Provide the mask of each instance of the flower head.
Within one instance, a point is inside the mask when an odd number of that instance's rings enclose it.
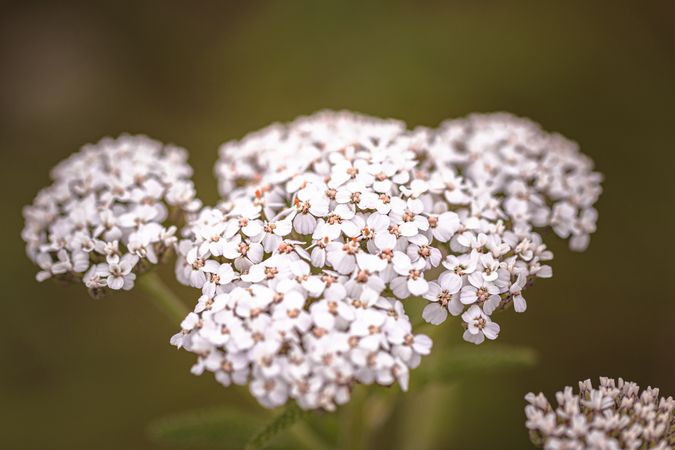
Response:
[[[408,318],[397,301],[380,297],[370,298],[347,293],[337,276],[333,280],[329,274],[315,275],[300,271],[298,277],[289,272],[282,277],[270,270],[263,282],[251,283],[240,280],[219,286],[219,293],[213,297],[202,295],[196,308],[181,324],[182,330],[172,338],[172,343],[197,354],[198,358],[192,373],[213,372],[217,380],[227,387],[231,384],[248,385],[251,392],[263,406],[273,408],[294,399],[303,409],[332,409],[349,401],[354,383],[388,385],[396,383],[407,390],[409,373],[431,349],[431,340],[423,335],[413,335]]]
[[[600,378],[600,384],[597,389],[593,387],[590,380],[579,382],[579,392],[575,394],[570,386],[556,394],[557,407],[553,407],[543,394],[528,393],[525,398],[528,404],[525,410],[527,418],[526,424],[533,442],[540,448],[549,449],[597,450],[651,449],[670,450],[675,440],[675,400],[671,397],[660,397],[658,389],[649,387],[641,392],[637,384],[620,379]]]
[[[53,184],[39,192],[33,203],[24,209],[25,225],[22,233],[28,256],[41,268],[36,278],[41,281],[51,277],[83,282],[92,294],[99,295],[106,289],[132,289],[137,273],[156,263],[174,246],[176,227],[168,224],[170,215],[192,213],[200,207],[191,180],[192,169],[186,162],[187,154],[184,149],[168,146],[142,136],[123,136],[117,139],[104,139],[95,145],[88,145],[57,165],[51,173]]]

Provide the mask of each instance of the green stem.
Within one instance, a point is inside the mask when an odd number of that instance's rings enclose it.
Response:
[[[139,276],[136,281],[137,285],[146,293],[152,303],[167,316],[171,319],[180,323],[186,316],[189,311],[188,309],[175,294],[162,280],[156,272],[148,272]]]
[[[245,450],[257,450],[264,447],[279,434],[288,431],[294,438],[296,443],[306,450],[330,450],[322,440],[305,421],[310,413],[301,409],[296,403],[293,402],[288,404],[281,413],[275,415],[271,412],[266,410],[270,417],[270,421],[255,435],[250,439]]]
[[[298,443],[308,450],[331,450],[305,421],[300,421],[293,426],[289,431]]]
[[[365,418],[365,409],[368,392],[366,386],[356,386],[352,393],[352,397],[349,403],[342,408],[344,408],[341,412],[340,448],[347,450],[367,450],[368,446],[368,425]]]
[[[404,396],[404,400],[401,406],[398,438],[396,447],[401,450],[431,450],[438,447],[439,442],[443,442],[443,436],[448,434],[448,428],[452,428],[452,423],[456,422],[456,405],[453,405],[453,397],[456,392],[454,386],[431,383],[414,395]]]

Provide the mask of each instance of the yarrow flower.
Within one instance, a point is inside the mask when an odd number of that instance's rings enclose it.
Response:
[[[411,324],[403,309],[401,302],[348,286],[349,277],[330,271],[312,271],[301,248],[284,240],[268,258],[255,264],[241,266],[207,252],[202,254],[197,251],[195,262],[183,268],[194,286],[202,285],[202,294],[195,309],[181,324],[182,330],[172,338],[172,343],[200,355],[192,369],[193,373],[213,372],[217,380],[225,386],[232,384],[247,385],[262,406],[273,408],[293,399],[303,408],[333,410],[338,405],[348,403],[354,383],[390,385],[398,382],[404,390],[408,386],[409,370],[419,365],[422,356],[430,353],[432,342],[426,335],[413,334]],[[229,219],[218,210],[205,209],[200,217],[202,225],[210,226],[205,221],[237,223],[239,218]],[[207,266],[226,266],[228,274],[234,272],[234,280],[224,279]],[[206,272],[208,281],[192,276],[198,271]],[[215,294],[205,287],[215,284]],[[197,244],[187,252],[194,254]],[[248,246],[250,241],[243,241],[243,246]],[[222,233],[219,239],[228,239]]]
[[[95,145],[87,145],[54,168],[51,174],[53,184],[39,192],[32,205],[24,208],[25,226],[22,233],[28,256],[41,269],[36,277],[39,282],[51,278],[84,283],[94,297],[102,295],[106,289],[132,289],[137,274],[158,263],[176,244],[176,220],[168,220],[196,212],[201,206],[191,180],[192,170],[187,163],[187,152],[181,148],[163,145],[146,137],[125,135],[115,139],[105,138]]]
[[[471,128],[463,121],[445,123],[439,130],[420,129],[408,132],[404,123],[345,113],[321,112],[286,125],[278,124],[222,146],[216,169],[223,202],[215,208],[205,208],[184,230],[184,239],[178,244],[177,279],[202,291],[196,307],[172,342],[200,355],[193,372],[211,371],[222,384],[247,384],[262,405],[274,407],[294,398],[301,407],[330,409],[348,400],[353,383],[407,384],[408,373],[432,347],[429,337],[414,334],[401,302],[415,296],[429,301],[422,318],[433,324],[441,324],[449,314],[461,317],[465,324],[464,339],[477,344],[497,337],[501,327],[491,319],[493,312],[513,305],[518,313],[527,309],[523,291],[538,277],[551,277],[550,254],[534,227],[556,225],[572,234],[581,228],[553,220],[548,205],[555,201],[589,209],[593,202],[579,186],[598,195],[600,178],[572,143],[547,134],[528,121],[502,115],[473,117]],[[550,158],[565,165],[561,173]],[[462,147],[454,138],[466,141]]]
[[[572,387],[568,386],[563,391],[556,393],[557,407],[553,407],[543,394],[528,393],[525,398],[528,404],[525,410],[527,418],[526,424],[533,442],[539,447],[548,450],[628,450],[648,449],[671,450],[675,442],[675,400],[659,396],[659,389],[650,387],[641,392],[637,384],[620,379],[600,378],[600,384],[597,389],[593,387],[590,380],[579,382],[579,393],[574,393]]]

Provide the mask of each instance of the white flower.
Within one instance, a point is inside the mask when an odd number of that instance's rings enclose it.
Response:
[[[102,274],[98,272],[98,266],[91,266],[89,270],[84,274],[83,281],[85,285],[96,298],[98,294],[102,289],[107,287],[107,277]]]
[[[570,241],[570,249],[577,251],[584,251],[588,247],[590,240],[590,234],[596,231],[596,224],[598,215],[596,210],[593,208],[588,208],[583,210],[573,229],[573,235]]]
[[[480,250],[487,244],[488,240],[488,236],[484,233],[479,233],[477,234],[471,231],[467,230],[461,234],[457,236],[457,242],[462,246],[466,248],[476,250]]]
[[[329,210],[329,199],[318,188],[312,189],[305,188],[297,193],[293,206],[295,209],[295,215],[293,221],[294,229],[301,234],[310,234],[313,232],[317,222],[317,217],[323,217],[327,215]]]
[[[167,247],[173,246],[176,240],[174,236],[175,232],[175,227],[167,229],[155,222],[151,222],[140,226],[137,230],[131,233],[128,238],[127,248],[129,252],[134,254],[141,258],[147,259],[150,263],[155,264],[159,262],[154,243],[158,242]]]
[[[102,236],[105,241],[117,241],[122,238],[123,232],[119,226],[120,222],[120,218],[110,209],[104,209],[98,212],[98,218],[93,222],[97,224],[92,233],[94,237]]]
[[[214,260],[207,260],[201,270],[205,274],[206,280],[202,287],[202,293],[210,297],[214,297],[218,285],[227,285],[235,278],[235,274],[233,270],[232,265],[228,263],[218,264],[218,262]]]
[[[451,302],[453,298],[460,290],[462,286],[462,278],[452,272],[446,272],[439,278],[438,283],[434,282],[429,283],[429,290],[423,297],[431,302],[423,309],[423,316],[424,320],[434,325],[438,325],[446,320],[449,311],[451,307]]]
[[[352,205],[361,210],[366,210],[374,208],[377,200],[379,196],[363,184],[358,182],[350,182],[336,189],[335,200],[338,204],[343,204]]]
[[[417,199],[429,190],[429,184],[423,180],[419,179],[415,179],[410,182],[410,187],[406,187],[405,185],[401,186],[402,193],[405,197],[413,199]]]
[[[466,341],[478,344],[482,343],[485,337],[491,340],[496,339],[500,331],[499,325],[491,321],[490,317],[483,313],[480,307],[476,305],[472,305],[466,312],[462,314],[462,318],[467,325],[467,329],[463,336]]]
[[[421,214],[424,210],[424,205],[422,201],[418,199],[410,199],[405,202],[405,207],[393,209],[391,214],[392,222],[398,225],[398,230],[401,235],[407,237],[414,237],[422,231],[426,231],[429,227],[428,219]]]
[[[440,167],[439,169],[437,178],[432,180],[432,186],[437,185],[443,193],[446,201],[451,204],[462,205],[470,202],[470,198],[465,191],[466,190],[466,186],[462,177],[457,175],[454,171],[444,167]]]
[[[460,302],[466,305],[471,305],[477,302],[482,303],[489,300],[492,296],[498,296],[500,290],[494,283],[479,279],[469,278],[471,285],[467,285],[463,286],[460,295]]]
[[[489,253],[479,255],[479,261],[478,270],[469,276],[470,281],[475,285],[479,285],[483,282],[494,282],[498,277],[498,270],[500,266],[500,262]]]
[[[354,182],[369,186],[372,184],[375,178],[368,169],[369,162],[362,159],[358,159],[351,161],[345,158],[337,152],[332,154],[333,158],[333,166],[331,169],[331,174],[328,186],[335,189],[341,186],[351,180]]]
[[[327,255],[326,259],[331,266],[338,272],[342,274],[351,274],[354,270],[356,266],[356,255],[359,251],[358,241],[355,238],[346,242],[332,242],[326,246]]]
[[[442,259],[442,251],[431,245],[425,236],[421,235],[406,248],[406,253],[412,261],[418,261],[420,260],[424,262],[424,269],[427,270],[434,267],[438,267]]]
[[[463,254],[459,256],[452,255],[448,255],[443,263],[444,266],[449,270],[461,276],[471,274],[475,271],[478,263],[478,252],[473,251],[469,254]]]
[[[154,220],[159,215],[157,209],[147,204],[139,204],[127,213],[123,214],[119,217],[119,222],[122,227],[131,228],[139,227]]]
[[[509,289],[509,294],[513,297],[514,307],[515,312],[523,312],[526,310],[527,306],[525,299],[522,294],[522,291],[525,287],[527,283],[527,279],[526,275],[522,272],[520,272],[517,277],[516,281],[513,283]]]
[[[75,251],[70,253],[64,249],[60,249],[57,253],[58,260],[50,265],[51,273],[55,275],[64,274],[70,272],[80,273],[86,271],[89,266],[89,255],[81,251]],[[42,263],[46,265],[46,255],[43,259]]]
[[[437,216],[433,215],[428,218],[429,225],[435,239],[441,242],[446,242],[450,240],[455,233],[460,227],[460,221],[458,215],[453,212],[445,212]]]
[[[195,247],[190,250],[186,258],[186,260],[189,266],[187,279],[188,278],[192,286],[201,289],[206,281],[205,261],[202,257],[198,256],[198,248]]]
[[[281,405],[285,403],[288,397],[288,385],[279,377],[268,379],[260,377],[253,380],[250,385],[250,391],[258,400],[262,405],[268,408],[273,408]]]
[[[133,287],[136,276],[132,271],[139,259],[136,255],[126,254],[120,260],[107,264],[103,264],[99,265],[96,274],[101,277],[107,278],[107,286],[112,289],[117,290],[122,289],[129,290]]]
[[[420,296],[426,293],[429,288],[428,282],[424,278],[423,270],[424,266],[424,260],[419,260],[413,264],[409,256],[399,251],[394,253],[392,260],[394,271],[402,276],[392,279],[392,288],[395,295],[399,298],[404,298],[410,295]]]
[[[291,233],[292,229],[292,221],[285,219],[277,221],[267,222],[263,225],[264,233],[261,242],[265,251],[269,253],[276,249],[285,236]]]
[[[380,213],[371,213],[364,222],[362,216],[355,216],[352,222],[356,225],[358,236],[361,240],[366,241],[369,251],[373,253],[378,250],[391,249],[395,248],[397,241],[396,237],[389,231],[390,220],[388,216]]]

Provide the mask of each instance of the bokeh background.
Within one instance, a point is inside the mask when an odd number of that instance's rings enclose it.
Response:
[[[222,405],[235,400],[209,376],[195,377],[188,372],[194,358],[167,345],[176,328],[140,294],[123,294],[96,302],[82,288],[34,282],[35,270],[23,253],[21,209],[48,180],[48,169],[83,144],[123,132],[139,132],[189,148],[199,194],[207,204],[218,199],[212,169],[219,144],[276,121],[330,107],[403,119],[411,125],[431,125],[476,111],[507,110],[533,119],[578,141],[606,176],[598,230],[587,253],[572,254],[561,241],[553,239],[555,277],[529,290],[527,314],[503,313],[501,342],[533,346],[541,356],[537,368],[501,376],[478,376],[453,391],[452,400],[428,419],[446,423],[436,448],[474,450],[531,448],[523,424],[523,395],[530,390],[549,392],[588,377],[621,376],[675,395],[674,209],[675,31],[672,2],[592,2],[571,0],[538,2],[458,1],[449,2],[158,2],[3,2],[0,25],[0,124],[2,219],[0,362],[0,449],[160,449],[146,437],[145,425],[154,418],[192,408]],[[188,303],[194,300],[190,289],[178,289]],[[454,345],[453,336],[436,345]]]

